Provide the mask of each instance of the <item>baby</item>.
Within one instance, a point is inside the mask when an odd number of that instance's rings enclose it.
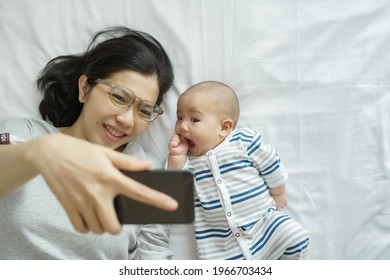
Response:
[[[187,168],[193,171],[195,176],[195,230],[199,259],[306,259],[309,240],[307,232],[301,225],[280,211],[287,205],[285,186],[288,176],[284,167],[273,147],[263,142],[262,136],[250,128],[236,128],[239,115],[239,103],[235,92],[227,85],[214,81],[207,81],[192,86],[181,95],[177,104],[177,119],[174,134],[169,143],[168,168],[173,169]]]

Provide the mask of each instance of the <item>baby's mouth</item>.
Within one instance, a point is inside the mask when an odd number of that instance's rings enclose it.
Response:
[[[195,145],[195,144],[192,140],[185,138],[187,139],[185,139],[189,146],[190,147],[194,147]]]

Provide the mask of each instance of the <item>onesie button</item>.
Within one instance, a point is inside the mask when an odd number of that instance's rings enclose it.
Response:
[[[235,235],[236,237],[240,237],[240,233],[236,233]]]
[[[217,184],[221,184],[223,182],[220,180],[221,179],[217,180]]]
[[[208,155],[207,156],[209,157],[213,154],[210,152],[206,154]]]
[[[232,216],[231,215],[231,212],[227,212],[226,215],[228,217]]]

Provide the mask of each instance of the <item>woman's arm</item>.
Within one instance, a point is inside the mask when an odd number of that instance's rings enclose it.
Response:
[[[172,250],[171,250],[169,245],[170,225],[166,224],[147,224],[142,226],[140,233],[137,240],[137,252],[133,259],[148,260],[152,260],[171,259],[173,254]]]
[[[102,146],[62,134],[54,134],[24,143],[11,145],[1,145],[0,149],[1,159],[6,157],[7,161],[2,160],[0,164],[0,189],[1,197],[11,196],[21,185],[37,175],[41,174],[66,211],[74,227],[81,232],[92,231],[96,233],[108,232],[114,234],[119,233],[121,229],[113,204],[113,200],[116,195],[122,194],[138,201],[153,205],[165,210],[175,210],[178,203],[168,196],[152,189],[122,174],[120,170],[138,171],[148,169],[152,163],[123,154]]]
[[[33,160],[37,155],[39,143],[43,139],[37,139],[32,141],[13,145],[11,144],[0,145],[0,153],[1,157],[0,164],[0,198],[4,198],[11,195],[16,192],[21,185],[38,175],[38,171],[33,167]]]

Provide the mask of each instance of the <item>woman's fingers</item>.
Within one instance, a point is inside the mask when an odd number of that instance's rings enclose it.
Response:
[[[116,192],[111,191],[115,188],[119,195],[120,193],[132,199],[155,206],[164,210],[171,211],[177,209],[178,203],[169,196],[148,187],[118,172],[117,176],[115,176],[115,180],[117,183],[112,188],[108,187],[106,194],[101,194],[94,198],[94,202],[93,205],[84,205],[79,212],[85,223],[86,228],[95,233],[100,233],[107,232],[113,234],[118,234],[121,230],[121,225],[118,220],[115,210],[113,202]],[[83,232],[84,229],[77,216],[74,223],[77,230]],[[92,206],[94,210],[91,213]]]
[[[83,233],[90,231],[97,233],[108,232],[114,234],[119,233],[121,229],[114,207],[113,202],[116,195],[122,194],[132,199],[169,211],[175,210],[178,205],[176,201],[167,195],[152,189],[124,175],[120,170],[137,171],[149,170],[153,162],[147,160],[143,160],[97,145],[69,137],[62,137],[62,144],[67,146],[66,153],[57,149],[55,145],[50,145],[56,138],[48,138],[47,149],[55,153],[55,158],[51,155],[50,160],[43,160],[39,165],[39,169],[53,192],[63,206],[71,222],[76,230]]]
[[[114,206],[113,201],[111,200],[105,200],[100,204],[96,206],[96,213],[99,218],[101,225],[105,232],[107,232],[111,234],[119,234],[121,230],[122,227],[118,220]]]
[[[86,233],[90,231],[84,218],[83,217],[82,213],[79,212],[78,209],[67,203],[63,203],[63,206],[68,216],[70,221],[75,229],[81,233]]]
[[[155,190],[128,177],[121,173],[119,171],[117,176],[115,176],[115,180],[117,185],[117,190],[115,194],[122,194],[137,201],[149,204],[154,206],[165,210],[172,211],[177,209],[178,205],[177,201],[165,194],[161,192]],[[139,171],[146,170],[150,165],[150,161],[146,161],[142,160],[126,155],[113,151],[109,153],[110,159],[114,166],[119,169],[131,171]]]
[[[112,150],[105,148],[105,152],[111,162],[113,166],[120,170],[136,171],[140,171],[147,170],[152,166],[153,162],[150,160],[141,159],[131,156]]]
[[[96,208],[99,208],[99,205],[93,204],[91,205],[83,205],[80,214],[87,228],[94,233],[99,234],[103,234],[106,230],[102,225],[101,220],[102,220],[97,211]]]
[[[177,209],[178,205],[177,201],[171,197],[166,194],[153,189],[137,181],[130,178],[123,174],[119,174],[122,176],[118,176],[118,185],[117,194],[121,194],[138,201],[144,203],[169,211],[173,211]]]

